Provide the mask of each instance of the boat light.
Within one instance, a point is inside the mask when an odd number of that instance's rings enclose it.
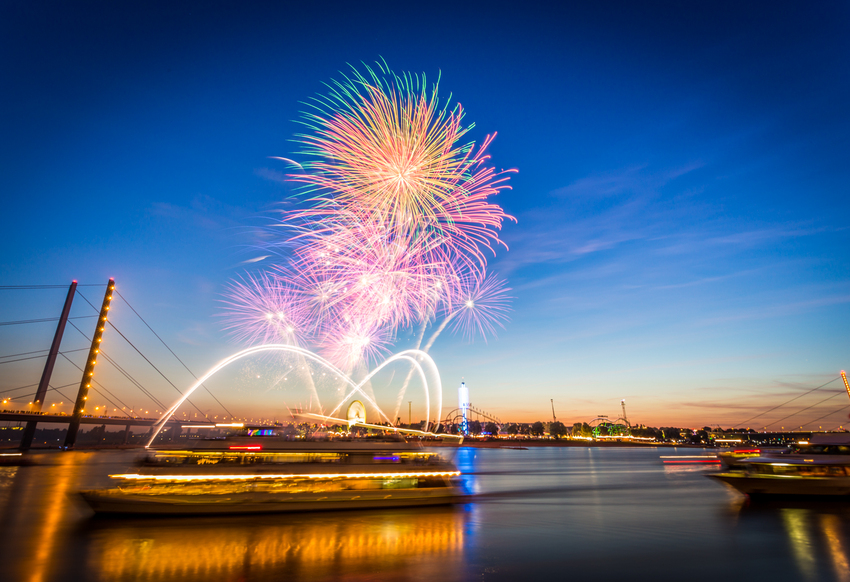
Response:
[[[229,447],[229,450],[262,450],[262,446],[258,445],[250,445],[246,446],[234,445]]]
[[[432,472],[390,473],[356,473],[300,474],[255,474],[239,475],[234,474],[210,475],[158,475],[124,474],[110,475],[111,478],[132,480],[179,481],[237,480],[239,481],[256,480],[287,479],[317,479],[340,478],[371,478],[394,479],[420,477],[449,476],[459,476],[461,471],[434,471]]]
[[[720,463],[721,461],[713,459],[706,460],[666,460],[662,463],[669,464],[681,464],[704,463]]]

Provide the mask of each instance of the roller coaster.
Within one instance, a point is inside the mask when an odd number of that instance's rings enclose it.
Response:
[[[592,427],[592,431],[594,438],[617,437],[627,437],[631,436],[631,425],[627,417],[625,404],[625,400],[621,400],[622,416],[617,418],[612,422],[607,415],[600,415],[588,423]]]
[[[457,425],[463,433],[464,420],[465,420],[467,425],[476,420],[480,422],[492,422],[501,427],[502,423],[501,419],[493,415],[470,405],[465,408],[459,407],[449,412],[446,416],[444,421],[444,425],[447,429],[452,426]],[[464,410],[466,411],[466,419],[464,417]]]

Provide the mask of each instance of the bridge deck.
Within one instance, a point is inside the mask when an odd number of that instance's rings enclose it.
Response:
[[[0,413],[0,421],[21,422],[28,422],[68,424],[71,422],[72,416],[68,415],[48,414],[35,414],[20,412],[9,412],[5,411]],[[156,418],[139,418],[117,417],[89,416],[83,416],[81,420],[81,424],[111,425],[152,426],[159,420]],[[170,419],[167,424],[172,425],[181,424],[185,422],[175,419]]]

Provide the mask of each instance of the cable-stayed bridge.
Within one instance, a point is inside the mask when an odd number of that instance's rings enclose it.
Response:
[[[69,285],[24,285],[0,286],[0,292],[68,289],[62,310],[58,317],[0,321],[0,328],[58,322],[50,348],[0,355],[0,368],[18,362],[45,359],[39,382],[16,387],[0,389],[1,410],[0,421],[26,423],[19,448],[26,450],[31,447],[37,424],[57,423],[69,425],[64,446],[74,447],[80,424],[116,425],[125,426],[125,440],[133,426],[150,427],[159,424],[159,414],[170,407],[134,376],[103,348],[104,334],[111,335],[124,342],[181,396],[183,392],[166,375],[128,336],[111,321],[109,314],[115,300],[119,299],[194,379],[198,378],[116,288],[114,279],[108,279],[99,309],[87,296],[90,286],[96,292],[105,285],[81,285],[75,280]],[[164,427],[178,427],[189,422],[206,422],[214,425],[229,419],[233,423],[234,416],[221,401],[204,386],[207,393],[217,404],[222,412],[215,414],[203,411],[191,401],[186,401],[198,411],[189,418],[173,417],[165,423]],[[112,366],[136,393],[135,401],[142,400],[146,406],[128,405],[126,394],[117,394],[114,387],[107,387],[94,371],[104,362]],[[58,385],[53,382],[54,369],[60,357],[78,371],[79,381]],[[61,351],[62,342],[69,328],[86,340],[88,347]],[[84,301],[83,307],[89,314],[70,316],[75,299]],[[85,364],[81,365],[71,359],[70,355],[88,351]],[[66,401],[74,403],[71,413],[57,411],[57,403],[61,407]],[[76,396],[71,396],[73,387],[77,387]]]

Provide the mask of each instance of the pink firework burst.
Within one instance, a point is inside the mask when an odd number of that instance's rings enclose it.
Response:
[[[346,312],[362,321],[370,320],[389,327],[405,326],[422,319],[424,314],[434,312],[438,304],[446,299],[446,289],[441,295],[436,292],[441,288],[440,281],[446,279],[446,271],[452,267],[446,263],[434,263],[424,260],[425,255],[415,241],[389,236],[382,225],[352,221],[338,221],[323,230],[322,235],[305,244],[297,253],[297,265],[300,270],[321,278],[336,281],[339,292],[338,296]]]
[[[305,316],[304,305],[288,286],[275,276],[265,273],[259,274],[247,274],[229,283],[223,302],[224,307],[222,315],[224,322],[224,329],[229,331],[237,341],[247,343],[268,343],[279,342],[295,344],[301,344],[309,331],[308,320]]]
[[[504,328],[504,324],[508,319],[509,306],[511,297],[507,294],[510,290],[506,285],[504,281],[488,273],[482,282],[475,278],[468,278],[462,285],[455,304],[455,309],[450,316],[453,331],[462,333],[465,338],[472,341],[476,335],[481,335],[486,341],[487,335],[496,336],[496,326]]]
[[[329,327],[319,345],[322,355],[344,370],[352,370],[360,361],[373,362],[390,352],[387,347],[393,340],[389,328],[370,321],[363,321],[344,315]]]

